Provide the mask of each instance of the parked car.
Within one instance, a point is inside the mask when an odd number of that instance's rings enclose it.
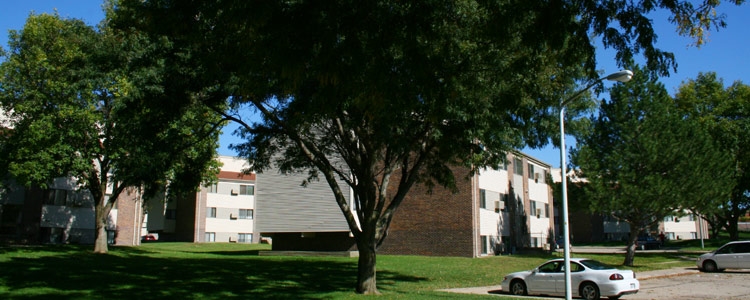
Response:
[[[713,272],[722,271],[725,269],[750,269],[750,241],[734,241],[724,245],[712,252],[701,255],[697,260],[696,264],[699,269],[705,272]]]
[[[560,237],[555,240],[555,249],[563,249],[564,242],[564,238],[562,237]],[[572,244],[571,245],[572,247]]]
[[[636,242],[636,248],[640,250],[644,250],[659,249],[661,248],[661,242],[654,238],[650,236],[639,236]]]
[[[141,241],[143,242],[147,242],[156,241],[157,239],[155,235],[150,234],[142,236]]]
[[[599,299],[603,296],[612,299],[617,299],[624,295],[638,293],[640,285],[633,270],[620,270],[595,260],[580,258],[570,258],[572,296],[587,299]],[[565,288],[564,259],[554,259],[546,262],[533,270],[517,272],[505,276],[501,284],[502,290],[514,295],[526,295],[530,294],[556,296],[565,296]]]

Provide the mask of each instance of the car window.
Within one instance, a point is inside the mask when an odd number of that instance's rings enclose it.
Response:
[[[545,264],[544,264],[538,268],[539,272],[545,273],[560,272],[562,263],[558,261],[553,261],[555,262],[549,262]]]
[[[726,245],[718,250],[717,251],[716,253],[719,254],[729,254],[737,252],[735,250],[737,244],[728,244],[730,245]]]
[[[736,252],[739,253],[750,253],[750,243],[741,243],[736,245],[738,246],[736,250]]]
[[[577,263],[571,263],[570,268],[571,266],[571,272],[579,272],[584,270],[584,267]]]
[[[595,260],[581,260],[580,263],[591,269],[595,270],[599,270],[616,269],[613,267],[605,264]]]
[[[579,272],[584,270],[585,268],[579,264],[575,262],[570,262],[571,272]],[[565,269],[564,264],[561,263],[560,270],[560,272],[564,272]]]

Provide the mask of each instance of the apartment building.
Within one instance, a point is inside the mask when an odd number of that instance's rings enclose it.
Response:
[[[256,243],[262,240],[272,242],[273,251],[355,251],[357,245],[326,181],[313,181],[301,186],[308,174],[282,174],[275,169],[259,174],[245,174],[246,161],[221,155],[222,168],[216,184],[203,187],[195,195],[172,200],[159,197],[145,201],[134,191],[122,197],[111,214],[109,228],[113,245],[138,245],[142,236],[150,234],[163,241]],[[554,217],[551,213],[552,202],[551,189],[546,179],[550,171],[549,165],[522,154],[509,154],[506,164],[497,170],[485,169],[472,177],[465,177],[469,170],[461,167],[453,168],[458,180],[458,193],[437,187],[429,194],[426,187],[418,185],[413,188],[393,219],[386,242],[379,248],[380,253],[476,257],[516,251],[531,248],[546,249],[553,234]],[[62,181],[49,191],[25,191],[26,195],[3,197],[1,223],[4,233],[37,225],[37,241],[93,243],[93,201],[74,192],[72,183]],[[17,218],[26,211],[35,212],[39,218]],[[339,182],[348,198],[352,199],[351,191],[343,182]],[[24,228],[15,224],[16,219],[29,223]]]
[[[515,252],[525,249],[546,249],[553,234],[554,217],[551,213],[552,201],[552,190],[546,179],[550,171],[550,166],[532,157],[518,153],[508,155],[506,163],[498,169],[484,169],[474,176],[461,180],[469,172],[468,168],[454,167],[453,171],[457,178],[458,193],[454,193],[436,186],[430,194],[426,187],[418,185],[412,189],[394,218],[388,237],[379,250],[380,253],[475,257]]]
[[[65,243],[84,244],[93,244],[95,237],[95,211],[93,197],[86,191],[77,190],[75,180],[68,178],[58,178],[46,189],[33,188],[27,189],[11,183],[0,197],[0,239],[10,243],[29,244],[61,244]],[[140,224],[143,217],[141,192],[135,189],[127,189],[119,198],[110,212],[107,224],[108,240],[109,244],[124,245],[138,245],[143,234]]]
[[[149,201],[148,216],[146,226],[148,233],[156,236],[158,240],[167,241],[202,242],[225,242],[248,243],[258,242],[260,238],[255,229],[256,174],[246,174],[242,171],[248,166],[246,161],[238,158],[220,155],[219,159],[223,166],[218,176],[218,182],[207,186],[201,186],[199,191],[188,197],[163,201]]]
[[[551,213],[552,201],[551,189],[546,180],[550,167],[541,161],[520,154],[508,156],[508,163],[498,170],[487,169],[465,180],[459,180],[458,194],[437,187],[430,195],[424,186],[415,186],[397,212],[391,225],[388,238],[380,248],[379,253],[475,257],[532,248],[547,248],[553,231],[554,218]],[[307,178],[307,173],[283,174],[273,169],[244,178],[238,177],[243,161],[228,157],[220,157],[224,165],[218,186],[202,190],[194,199],[187,199],[179,206],[166,205],[167,209],[175,209],[176,223],[182,216],[191,215],[189,228],[195,233],[193,242],[231,242],[242,233],[251,234],[253,243],[262,239],[272,241],[273,251],[355,251],[356,247],[353,237],[327,182],[313,181],[302,184]],[[231,218],[232,213],[240,213],[239,209],[253,209],[252,228]],[[255,193],[243,201],[240,194],[234,196],[230,191],[244,184],[253,184]],[[353,198],[350,188],[342,181],[338,185],[344,190],[348,201]],[[468,169],[457,167],[453,169],[459,178],[468,173]],[[175,229],[175,234],[185,230]],[[198,207],[193,213],[191,206]],[[215,217],[211,210],[216,207]]]
[[[592,214],[587,211],[573,211],[570,211],[570,224],[571,240],[573,244],[578,243],[585,243],[607,241],[626,241],[630,234],[630,226],[626,221],[622,221],[603,213],[596,214]],[[685,212],[682,217],[671,216],[667,216],[660,222],[643,233],[655,237],[657,237],[663,234],[666,240],[708,238],[708,225],[706,221],[689,212]],[[560,168],[552,169],[552,180],[557,184],[561,183]],[[570,182],[581,182],[585,183],[585,179],[577,178],[570,178]],[[560,228],[561,224],[555,224],[555,228]],[[575,176],[572,171],[568,176]],[[557,207],[554,214],[558,214]]]

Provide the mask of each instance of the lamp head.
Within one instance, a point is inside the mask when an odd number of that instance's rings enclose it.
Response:
[[[607,80],[622,82],[626,82],[630,81],[633,75],[633,72],[629,70],[621,70],[623,71],[616,72],[609,75],[604,78]]]

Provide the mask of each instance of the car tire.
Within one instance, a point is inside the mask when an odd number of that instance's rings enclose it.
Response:
[[[525,284],[523,280],[517,279],[511,282],[510,286],[510,290],[509,292],[514,295],[523,296],[529,295]]]
[[[703,263],[703,271],[706,272],[717,272],[718,270],[716,263],[714,261],[708,260]]]
[[[579,293],[582,298],[588,300],[597,300],[601,298],[600,292],[596,284],[595,284],[591,282],[586,282],[581,285]]]

